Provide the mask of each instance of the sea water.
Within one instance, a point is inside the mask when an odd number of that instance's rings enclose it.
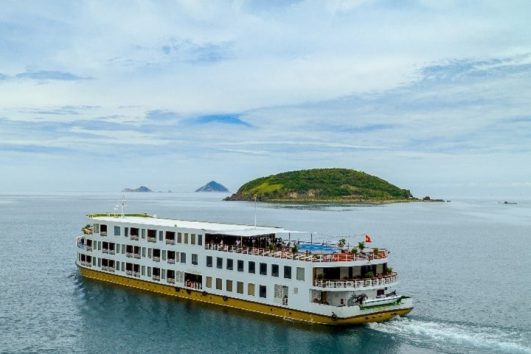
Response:
[[[367,233],[372,236],[374,247],[391,249],[390,264],[400,277],[399,292],[414,297],[415,308],[409,316],[384,323],[345,328],[332,328],[308,325],[153,294],[80,278],[75,266],[75,238],[86,223],[85,215],[92,212],[113,211],[122,196],[118,194],[70,194],[55,195],[0,195],[0,352],[99,353],[241,352],[328,353],[334,352],[401,353],[531,353],[531,201],[521,201],[516,205],[504,205],[495,200],[454,200],[450,203],[415,203],[374,206],[309,206],[258,204],[256,210],[257,223],[311,232],[314,241],[347,239],[352,247]],[[126,211],[151,213],[163,217],[254,224],[255,203],[220,201],[224,195],[199,193],[148,193],[128,195]],[[305,237],[300,234],[292,234],[293,239]]]

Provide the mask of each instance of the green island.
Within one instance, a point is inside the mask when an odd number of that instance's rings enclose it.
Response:
[[[315,169],[292,171],[255,179],[242,185],[237,192],[224,200],[247,201],[255,200],[265,202],[327,203],[368,203],[372,204],[401,202],[418,201],[409,190],[400,188],[378,177],[357,170],[338,168],[326,168],[322,169]]]

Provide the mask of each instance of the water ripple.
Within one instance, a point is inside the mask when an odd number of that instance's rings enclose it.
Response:
[[[412,318],[399,318],[385,323],[371,323],[368,327],[376,331],[398,336],[411,342],[418,345],[427,345],[435,349],[447,352],[467,352],[480,350],[482,351],[496,353],[514,353],[531,354],[531,349],[529,336],[525,337],[522,332],[518,333],[508,329],[488,327],[473,325],[466,325],[454,323],[423,320]]]

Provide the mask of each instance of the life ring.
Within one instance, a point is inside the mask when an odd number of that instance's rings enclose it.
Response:
[[[225,294],[223,297],[224,302],[225,301],[229,300],[228,299],[228,298]]]
[[[333,321],[337,321],[337,316],[333,311],[331,317]]]
[[[203,296],[207,296],[209,294],[205,291],[203,291],[202,294]]]

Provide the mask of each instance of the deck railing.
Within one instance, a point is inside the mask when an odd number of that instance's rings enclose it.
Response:
[[[175,264],[175,259],[173,258],[168,258],[167,261],[169,264]]]
[[[226,252],[238,253],[272,257],[284,259],[290,259],[313,262],[333,262],[356,261],[364,261],[378,259],[384,259],[388,257],[388,250],[382,249],[375,253],[371,250],[370,252],[358,254],[343,253],[323,254],[313,254],[309,252],[300,252],[294,253],[286,247],[281,250],[271,250],[263,248],[249,247],[240,247],[224,245],[210,244],[206,244],[204,249]]]
[[[150,242],[155,243],[156,241],[156,237],[147,237],[147,241]]]
[[[137,235],[132,235],[130,236],[131,240],[139,240],[139,236]]]
[[[367,279],[336,280],[314,280],[314,287],[327,288],[348,288],[352,289],[366,288],[375,286],[379,286],[388,285],[397,282],[397,273],[391,273],[393,274],[380,277]]]
[[[166,239],[166,244],[168,244],[175,245],[175,239]]]

